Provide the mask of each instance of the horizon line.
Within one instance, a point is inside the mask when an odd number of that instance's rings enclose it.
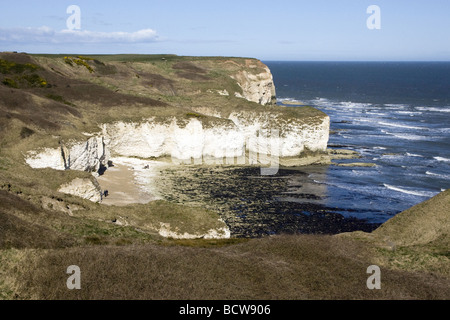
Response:
[[[262,61],[271,62],[340,62],[359,62],[363,63],[372,62],[412,62],[410,63],[419,62],[448,63],[450,59],[446,60],[417,59],[411,60],[388,59],[384,60],[360,59],[362,60],[350,59],[337,60],[329,59],[320,60],[318,59],[300,59],[296,60],[288,59],[265,59],[254,57],[249,56],[219,55],[182,55],[171,53],[91,53],[93,54],[85,53],[48,53],[44,52],[36,53],[12,51],[1,51],[0,53],[16,53],[34,55],[76,55],[99,56],[129,55],[152,56],[171,56],[184,57],[227,58],[232,58],[255,59]]]

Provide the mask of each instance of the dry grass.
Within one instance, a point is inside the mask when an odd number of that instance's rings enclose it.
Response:
[[[376,236],[389,238],[390,241],[402,246],[408,246],[426,244],[433,242],[437,245],[447,248],[447,252],[450,247],[450,214],[441,214],[450,209],[450,189],[439,194],[434,198],[419,204],[407,210],[403,213],[394,217],[375,232]]]
[[[412,273],[382,269],[382,289],[373,291],[366,289],[366,269],[371,263],[366,251],[360,244],[327,236],[277,236],[219,248],[196,248],[181,246],[159,246],[155,245],[116,247],[89,247],[50,251],[39,258],[33,258],[25,262],[31,266],[20,278],[21,287],[18,292],[18,298],[55,299],[77,299],[174,300],[235,299],[252,300],[257,299],[274,300],[334,299],[449,299],[449,281],[426,273]],[[81,290],[69,291],[66,286],[67,275],[66,270],[69,265],[78,265],[81,270]]]
[[[312,236],[300,235],[267,237],[262,239],[198,240],[172,240],[141,232],[131,227],[124,227],[101,221],[112,218],[118,214],[139,215],[140,209],[145,215],[144,207],[115,208],[110,211],[89,202],[61,195],[61,202],[69,206],[77,205],[83,208],[81,215],[70,217],[62,212],[41,209],[38,200],[28,193],[26,181],[16,180],[18,184],[4,187],[0,194],[0,261],[0,296],[5,299],[140,299],[170,300],[189,299],[199,300],[208,299],[273,299],[286,300],[309,299],[449,299],[450,280],[446,273],[449,261],[440,259],[438,264],[426,260],[434,248],[426,246],[409,248],[399,247],[395,251],[384,249],[383,244],[369,239],[376,234],[353,234],[345,236]],[[82,291],[69,291],[64,284],[68,276],[65,272],[68,266],[74,264],[80,266],[82,273]],[[382,269],[382,290],[371,291],[366,288],[367,266],[378,263]],[[170,204],[156,203],[157,220],[171,212]],[[195,213],[195,209],[186,209],[188,213]],[[65,172],[58,172],[62,179]],[[149,221],[147,216],[142,223]]]

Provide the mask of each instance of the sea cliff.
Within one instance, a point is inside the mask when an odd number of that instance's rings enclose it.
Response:
[[[3,141],[5,155],[34,169],[53,169],[59,171],[75,171],[92,173],[94,177],[87,179],[83,176],[71,178],[57,186],[56,191],[69,194],[96,202],[102,202],[104,195],[95,178],[105,173],[116,158],[125,157],[170,161],[171,165],[189,164],[278,165],[284,158],[295,164],[321,162],[328,156],[327,150],[330,122],[329,117],[321,111],[307,106],[288,108],[276,105],[276,91],[272,75],[268,67],[257,59],[216,57],[201,58],[197,57],[124,55],[114,56],[88,56],[30,55],[4,52],[0,57],[2,64],[0,94],[5,97],[0,104],[0,122],[5,133]],[[312,154],[318,156],[301,161]]]

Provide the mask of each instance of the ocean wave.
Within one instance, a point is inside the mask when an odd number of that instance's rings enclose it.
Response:
[[[434,157],[435,160],[443,162],[450,162],[450,159],[442,157]]]
[[[450,133],[450,128],[438,128],[433,130],[444,133]]]
[[[381,130],[384,133],[388,135],[390,135],[400,139],[417,141],[426,140],[430,140],[429,138],[422,136],[410,134],[391,133],[387,131]]]
[[[372,170],[351,170],[351,173],[356,176],[364,176],[373,175],[375,172]]]
[[[282,98],[278,97],[277,100],[277,102],[282,103],[284,101],[299,101],[295,98],[287,97],[286,98]]]
[[[373,104],[369,103],[361,103],[349,101],[339,101],[331,100],[326,98],[316,97],[316,99],[313,99],[309,101],[312,104],[337,108],[342,111],[351,111],[358,112],[358,109],[364,109],[368,107],[373,106]]]
[[[412,126],[395,123],[382,122],[378,122],[378,124],[386,126],[402,128],[408,129],[423,130],[428,130],[428,128],[424,127],[422,127]]]
[[[423,113],[424,112],[414,111],[394,111],[395,114],[408,115],[413,116],[418,115],[422,115]]]
[[[331,103],[331,101],[325,98],[322,98],[316,97],[316,99],[312,99],[310,102],[313,104],[320,105],[325,104],[327,105]]]
[[[352,108],[361,109],[366,108],[373,105],[370,103],[357,103],[349,101],[345,101],[347,102],[339,102],[338,104],[347,108]]]
[[[415,190],[405,189],[404,187],[400,188],[401,187],[392,186],[387,184],[383,184],[386,188],[391,190],[399,192],[416,196],[425,197],[432,197],[436,195],[438,193],[429,191]]]
[[[378,128],[378,123],[379,117],[378,119],[374,117],[375,118],[348,118],[349,120],[347,121],[354,121],[352,122],[356,125],[366,126],[370,126],[374,128]]]
[[[450,180],[450,175],[446,174],[441,174],[435,173],[428,171],[427,170],[426,175],[428,175],[444,179],[448,180],[449,178]]]
[[[423,157],[423,156],[418,154],[406,153],[406,156],[411,157]]]
[[[442,108],[434,107],[416,107],[416,109],[422,111],[439,112],[443,112],[448,113],[450,112],[450,108],[446,107]]]
[[[335,188],[348,191],[351,195],[355,194],[355,193],[368,195],[373,196],[379,195],[381,188],[374,186],[366,186],[361,184],[357,184],[341,182],[334,182],[326,181],[324,184],[331,188]],[[329,191],[332,192],[334,191]]]
[[[386,117],[387,115],[386,113],[370,112],[365,112],[365,114],[379,116]]]
[[[380,156],[382,157],[381,158],[385,159],[386,158],[393,158],[404,157],[404,155],[402,154],[384,154]]]
[[[399,104],[385,104],[386,109],[396,110],[408,108],[410,107],[409,105]]]

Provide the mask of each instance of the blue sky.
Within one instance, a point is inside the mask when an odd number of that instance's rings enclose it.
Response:
[[[13,0],[2,4],[0,11],[0,51],[14,51],[34,53],[77,53],[81,54],[108,53],[169,53],[181,55],[220,56],[237,56],[254,57],[263,60],[423,60],[450,61],[450,0],[341,0],[337,1],[327,0],[283,0],[275,1],[233,0],[225,1],[183,0],[123,1],[83,0],[57,1]],[[70,5],[78,5],[81,10],[81,30],[67,31],[66,21],[70,15],[65,12]],[[370,16],[366,11],[370,5],[377,5],[381,10],[381,30],[370,30],[365,23]]]

